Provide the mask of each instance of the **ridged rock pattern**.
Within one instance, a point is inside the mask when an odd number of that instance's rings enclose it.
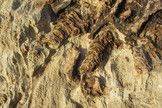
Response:
[[[0,88],[0,107],[3,108],[162,108],[162,0],[0,0]]]

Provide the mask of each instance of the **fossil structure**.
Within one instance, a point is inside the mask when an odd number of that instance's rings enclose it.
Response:
[[[147,24],[151,22],[152,16],[156,21],[156,19],[161,23],[162,4],[160,0],[146,0],[142,1],[136,0],[121,0],[107,1],[101,0],[102,4],[101,11],[98,16],[95,16],[94,13],[89,14],[81,13],[77,7],[74,7],[74,9],[79,11],[70,10],[72,9],[67,9],[67,13],[66,10],[55,23],[54,21],[54,28],[51,34],[47,34],[42,40],[43,45],[45,43],[49,45],[56,46],[60,46],[66,40],[70,37],[77,36],[81,34],[90,32],[89,38],[92,39],[90,45],[84,59],[78,68],[78,73],[81,77],[80,81],[81,83],[83,93],[87,95],[92,95],[94,96],[103,94],[104,85],[100,86],[99,79],[92,74],[100,65],[104,59],[103,55],[107,50],[110,55],[113,48],[113,45],[120,41],[117,37],[114,29],[118,29],[121,32],[126,35],[125,39],[127,43],[131,44],[133,47],[134,53],[142,48],[136,48],[136,44],[135,44],[140,37],[144,37],[146,36],[141,36],[142,30],[146,28],[147,30]],[[138,66],[135,66],[141,71],[145,71],[142,69],[146,68],[150,72],[151,68],[149,61],[142,61],[148,59],[144,57],[146,56],[145,52],[136,52],[145,55],[138,56],[139,64],[137,60]],[[55,2],[51,2],[51,6],[54,11],[58,11],[56,13],[71,3],[71,0],[67,1],[62,1],[62,8],[56,9]],[[160,31],[161,25],[159,25],[157,29],[157,36],[154,38],[157,39],[154,43],[158,44],[159,43],[158,47],[160,48],[161,42],[161,35]],[[78,53],[74,59],[77,59],[72,63],[75,64],[78,59]],[[82,5],[78,3],[80,2],[75,1],[76,5]],[[155,27],[150,27],[152,31]],[[71,73],[71,78],[76,76],[72,76],[72,70]],[[92,19],[95,22],[91,23]],[[92,16],[95,18],[88,18]],[[84,19],[84,15],[87,17]],[[135,59],[137,56],[135,53]],[[158,53],[160,56],[162,54]],[[154,25],[157,26],[157,23]]]
[[[0,0],[0,88],[0,107],[5,108],[162,108],[162,0]]]
[[[71,11],[66,13],[64,13],[66,14],[61,17],[63,18],[58,19],[58,20],[54,26],[54,30],[53,30],[52,34],[48,34],[48,36],[46,36],[46,37],[42,39],[42,43],[44,43],[54,46],[61,46],[59,45],[69,37],[76,36],[80,34],[85,32],[87,28],[88,24],[80,17],[76,11]]]

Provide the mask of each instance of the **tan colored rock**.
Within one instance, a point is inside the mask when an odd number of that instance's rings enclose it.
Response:
[[[162,29],[162,10],[161,0],[0,0],[0,108],[162,108]],[[107,31],[112,32],[111,36],[107,34]]]
[[[77,75],[79,75],[78,71],[79,72],[77,69],[77,63],[79,59],[80,53],[77,47],[73,45],[72,46],[72,47],[68,49],[66,57],[66,63],[64,67],[64,71],[66,75],[67,73],[68,78],[73,81],[79,81],[80,80],[80,76]]]

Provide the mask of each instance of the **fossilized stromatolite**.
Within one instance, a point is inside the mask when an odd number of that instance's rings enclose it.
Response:
[[[161,108],[162,106],[162,0],[38,0],[1,0],[0,3],[0,88],[0,107],[5,108],[79,108],[129,108]]]

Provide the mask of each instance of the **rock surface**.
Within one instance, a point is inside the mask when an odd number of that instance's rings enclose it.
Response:
[[[162,108],[162,0],[0,0],[0,107],[3,108]]]

